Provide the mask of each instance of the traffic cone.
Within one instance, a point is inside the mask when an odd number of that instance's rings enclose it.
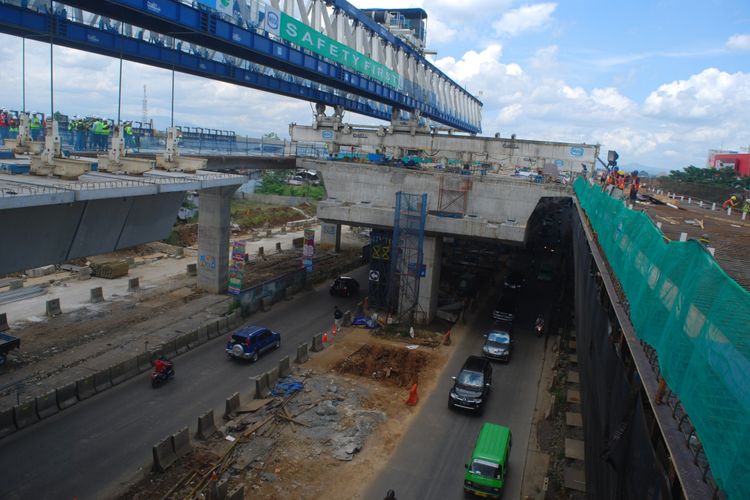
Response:
[[[335,336],[337,335],[337,328],[336,323],[334,323],[332,329],[332,335]]]
[[[412,406],[413,406],[417,404],[419,399],[417,392],[417,385],[415,382],[410,389],[408,399],[406,400],[406,404]]]
[[[444,335],[443,341],[443,345],[447,346],[451,345],[451,330],[449,329]]]
[[[328,338],[327,331],[323,333],[323,335],[322,339],[323,343],[327,343],[328,342]]]

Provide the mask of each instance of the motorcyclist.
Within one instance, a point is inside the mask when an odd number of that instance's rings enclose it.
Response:
[[[388,490],[384,499],[385,500],[396,500],[396,498],[394,490],[390,489],[392,490]]]
[[[539,333],[540,335],[544,328],[544,320],[540,313],[535,322],[535,328],[536,328],[538,335]]]
[[[154,368],[155,372],[168,376],[173,369],[173,363],[167,359],[164,355],[160,355],[157,359],[154,364]]]

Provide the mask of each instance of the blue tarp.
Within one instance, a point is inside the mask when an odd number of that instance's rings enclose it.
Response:
[[[287,397],[290,395],[303,389],[304,387],[303,383],[289,377],[286,377],[283,382],[278,382],[271,392],[273,396],[278,396]]]

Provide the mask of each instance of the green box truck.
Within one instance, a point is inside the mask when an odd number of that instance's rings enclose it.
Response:
[[[512,439],[511,430],[507,427],[490,423],[483,423],[469,462],[465,465],[466,469],[464,481],[464,491],[481,497],[500,498],[505,482]]]

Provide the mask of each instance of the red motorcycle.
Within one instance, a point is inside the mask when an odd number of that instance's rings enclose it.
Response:
[[[156,388],[165,383],[175,375],[173,363],[162,359],[158,359],[154,364],[154,369],[150,376],[152,388]]]

